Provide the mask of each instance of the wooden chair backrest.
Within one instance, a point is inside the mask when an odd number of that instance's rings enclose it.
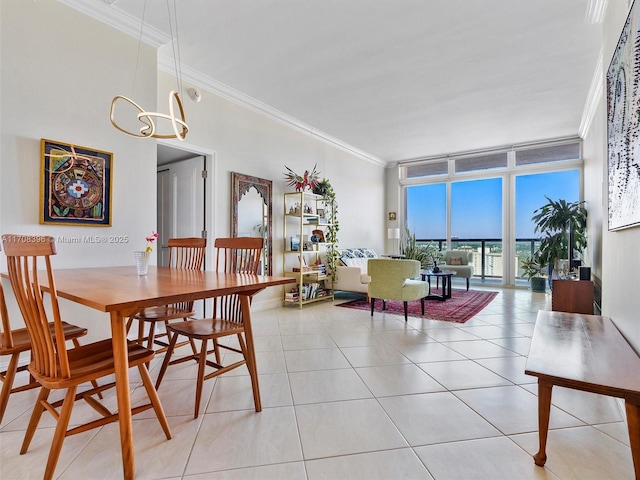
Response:
[[[214,245],[216,249],[216,271],[230,273],[240,273],[257,274],[260,264],[261,256],[264,245],[264,239],[260,237],[231,237],[229,238],[216,238]]]
[[[11,329],[3,288],[1,278],[0,281],[0,350],[9,349],[14,347]],[[2,249],[0,245],[0,252]]]
[[[50,257],[56,254],[54,237],[4,234],[2,238],[2,244],[6,254],[9,278],[19,307],[25,322],[31,340],[33,365],[39,374],[51,378],[70,378],[70,372],[64,333],[61,319]],[[53,316],[55,339],[50,329],[39,279],[38,268],[43,262],[49,287],[50,310]]]
[[[172,238],[168,240],[169,254],[169,268],[175,268],[197,270],[201,270],[203,267],[207,241],[203,238],[191,237],[189,238]]]
[[[214,245],[216,249],[216,272],[248,274],[257,274],[259,268],[264,242],[263,238],[259,237],[231,237],[227,238],[216,238]],[[242,322],[242,316],[239,296],[236,294],[220,297],[214,303],[213,317],[216,318],[219,310],[220,317],[231,321]]]

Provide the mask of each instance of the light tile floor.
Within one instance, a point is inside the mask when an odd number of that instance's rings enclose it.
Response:
[[[249,377],[243,368],[206,383],[200,418],[193,419],[195,363],[171,366],[159,391],[174,438],[168,442],[150,411],[133,418],[137,478],[144,479],[492,479],[633,479],[633,469],[622,405],[615,399],[555,387],[546,468],[535,467],[531,456],[538,449],[536,379],[523,374],[537,310],[549,308],[550,296],[525,290],[489,288],[501,292],[489,306],[464,325],[412,318],[406,323],[398,316],[340,308],[327,301],[299,309],[288,307],[253,313],[263,412],[254,412]],[[13,395],[0,430],[0,476],[3,480],[41,478],[52,434],[52,420],[45,414],[27,455],[18,454],[36,391]],[[66,439],[56,473],[60,479],[116,479],[122,476],[117,425],[113,424]],[[93,411],[79,403],[74,412],[75,419],[86,419]],[[133,398],[143,398],[136,376],[132,374]],[[152,377],[158,374],[159,358],[152,365]]]

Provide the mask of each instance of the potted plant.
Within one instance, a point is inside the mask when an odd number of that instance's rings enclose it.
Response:
[[[542,261],[540,256],[536,254],[532,257],[525,258],[521,263],[522,276],[526,279],[530,281],[530,286],[532,291],[542,292],[546,292],[546,284],[545,271],[546,263]]]
[[[582,253],[587,244],[586,229],[587,211],[584,205],[585,201],[568,202],[562,199],[555,201],[545,196],[547,203],[533,212],[532,220],[535,224],[534,232],[542,234],[541,244],[537,254],[542,262],[548,265],[548,274],[551,279],[553,270],[558,268],[558,259],[568,259],[570,250]],[[570,236],[573,244],[569,245]],[[570,228],[572,235],[568,235]]]
[[[425,245],[417,243],[415,233],[411,234],[410,230],[406,226],[403,236],[400,248],[400,252],[404,257],[406,259],[414,259],[419,261],[423,270],[437,265],[437,262],[440,257],[440,254],[436,247],[432,243]]]

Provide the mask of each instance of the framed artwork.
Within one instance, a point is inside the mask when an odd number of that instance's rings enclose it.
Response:
[[[395,221],[396,219],[396,212],[389,212],[388,215],[388,219],[391,221]]]
[[[60,142],[41,139],[41,176],[40,201],[41,207],[40,224],[52,224],[86,226],[111,226],[111,207],[112,153]]]
[[[640,25],[637,1],[634,1],[630,10],[607,72],[607,109],[608,189],[608,229],[611,231],[640,225],[640,113],[637,107],[640,102],[640,79],[636,65],[640,64]]]
[[[317,215],[322,218],[326,217],[325,216],[325,210],[322,208],[318,208],[317,211]]]

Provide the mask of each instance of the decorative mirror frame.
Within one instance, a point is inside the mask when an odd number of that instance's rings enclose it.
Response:
[[[251,188],[255,188],[267,207],[268,219],[268,226],[266,252],[267,264],[268,262],[266,275],[272,275],[272,181],[231,171],[232,183],[232,205],[231,232],[233,237],[238,236],[238,205],[243,195],[247,193]]]

